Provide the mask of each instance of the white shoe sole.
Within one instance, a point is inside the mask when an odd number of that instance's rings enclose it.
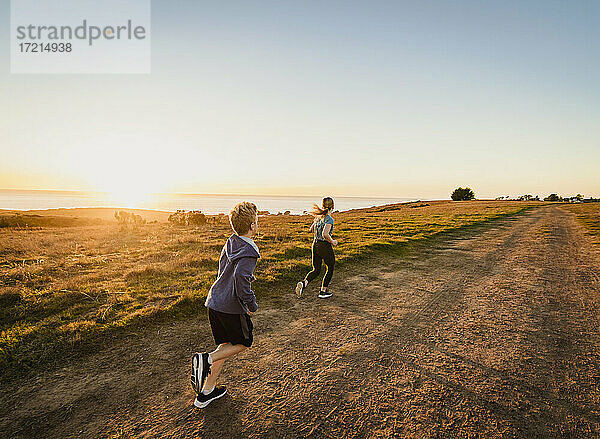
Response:
[[[331,298],[332,296],[332,294],[324,296],[318,295],[318,298],[323,299]]]
[[[304,282],[298,282],[295,290],[298,297],[301,297],[304,286]]]
[[[202,356],[199,352],[193,356],[192,361],[192,376],[191,380],[192,386],[194,390],[197,394],[201,391],[201,381],[203,365]]]
[[[204,408],[210,404],[212,402],[220,398],[226,394],[227,393],[226,389],[222,394],[203,403],[200,402],[196,399],[195,398],[194,405],[195,407],[200,408]]]

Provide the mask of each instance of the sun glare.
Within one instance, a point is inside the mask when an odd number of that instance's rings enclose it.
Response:
[[[141,142],[129,141],[126,145],[119,148],[115,146],[120,144],[116,139],[108,138],[100,140],[97,151],[102,151],[95,156],[93,161],[88,161],[85,176],[95,191],[105,193],[108,202],[115,207],[141,208],[147,207],[151,204],[154,194],[166,191],[170,168],[164,165],[164,157],[155,154],[149,153]],[[102,144],[109,144],[111,147],[101,147]]]
[[[107,196],[109,203],[114,205],[116,207],[139,208],[144,207],[151,200],[153,193],[148,192],[140,188],[123,188],[116,191],[108,192]]]
[[[121,207],[136,208],[147,207],[153,196],[159,189],[156,185],[150,183],[140,175],[135,175],[135,173],[130,173],[117,176],[107,176],[101,181],[95,185],[98,191],[106,194],[107,202],[114,207]]]

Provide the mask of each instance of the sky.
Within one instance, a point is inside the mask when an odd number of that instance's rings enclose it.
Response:
[[[22,75],[10,73],[9,2],[3,1],[0,10],[0,188],[158,192],[358,196],[446,198],[456,186],[471,186],[479,197],[528,194],[550,194],[600,196],[600,50],[600,2],[594,1],[328,1],[242,1],[152,0],[152,74],[142,75]]]

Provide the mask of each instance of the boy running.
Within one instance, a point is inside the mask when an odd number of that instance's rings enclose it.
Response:
[[[205,303],[212,332],[217,348],[212,352],[196,353],[192,358],[191,384],[197,395],[193,405],[199,408],[203,408],[226,393],[225,387],[215,386],[225,360],[243,351],[253,344],[253,326],[249,314],[254,313],[258,308],[255,295],[251,288],[251,282],[255,280],[253,274],[257,261],[260,256],[258,248],[252,239],[257,232],[257,206],[249,202],[242,202],[235,206],[230,215],[230,223],[234,233],[228,239],[221,252],[217,279],[211,287]]]

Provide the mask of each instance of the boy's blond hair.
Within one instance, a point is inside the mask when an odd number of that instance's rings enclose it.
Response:
[[[251,224],[255,222],[257,218],[257,208],[255,204],[250,202],[240,202],[231,211],[229,217],[232,228],[238,236],[246,234],[251,228]]]

